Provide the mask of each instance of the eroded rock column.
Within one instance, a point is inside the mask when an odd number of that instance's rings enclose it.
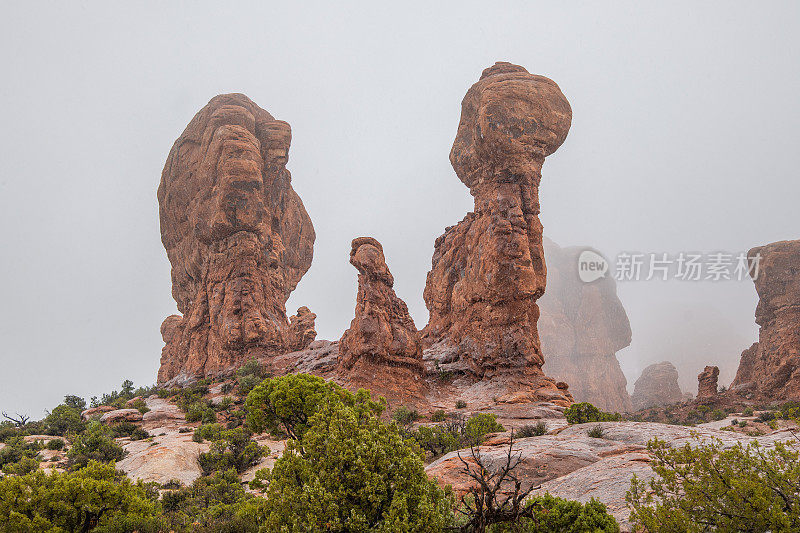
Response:
[[[315,235],[311,221],[300,199],[291,187],[291,176],[286,166],[291,138],[291,127],[285,122],[277,120],[241,93],[216,96],[196,115],[172,147],[164,168],[158,194],[162,240],[172,267],[172,292],[181,314],[168,317],[161,328],[165,343],[158,378],[158,383],[230,372],[252,357],[263,357],[285,351],[289,344],[285,306],[288,296],[311,265]]]
[[[424,331],[426,344],[449,347],[463,363],[463,367],[477,379],[492,379],[497,376],[541,390],[540,398],[567,401],[568,394],[544,377],[541,369],[543,362],[537,326],[539,311],[535,301],[544,293],[546,278],[538,193],[543,161],[565,141],[571,122],[571,108],[557,85],[547,78],[530,74],[522,67],[506,63],[498,63],[483,72],[480,80],[469,89],[462,103],[461,121],[449,158],[460,180],[469,187],[475,203],[475,210],[437,239],[424,294],[431,318]]]
[[[423,380],[422,348],[419,334],[403,300],[398,297],[393,289],[394,279],[386,264],[382,246],[377,240],[371,237],[358,237],[351,242],[350,262],[358,271],[358,289],[355,316],[339,343],[339,373],[348,385],[380,390],[381,395],[398,399],[419,397],[424,387]]]

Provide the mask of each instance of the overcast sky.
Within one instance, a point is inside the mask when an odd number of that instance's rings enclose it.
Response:
[[[123,378],[147,385],[155,381],[162,344],[158,326],[177,309],[170,293],[169,264],[160,241],[156,190],[169,148],[195,113],[216,93],[243,92],[276,117],[292,124],[293,138],[288,169],[316,228],[315,261],[286,306],[291,313],[304,304],[317,313],[319,338],[337,339],[353,318],[357,271],[347,262],[351,238],[370,234],[382,241],[398,294],[407,302],[420,329],[428,322],[422,294],[435,238],[472,208],[472,199],[451,168],[447,157],[458,125],[462,97],[484,68],[502,59],[556,80],[572,105],[574,116],[567,142],[544,163],[541,202],[545,234],[561,245],[592,245],[612,259],[620,252],[745,251],[755,245],[800,237],[798,128],[800,124],[800,4],[793,2],[691,2],[649,3],[463,2],[313,3],[297,9],[288,2],[255,2],[228,8],[218,2],[6,4],[0,26],[0,94],[5,105],[0,130],[0,408],[39,416],[68,393],[89,397],[118,387]],[[741,351],[758,338],[753,316],[757,299],[751,282],[639,282],[620,282],[618,290],[632,322],[633,344],[618,355],[631,385],[645,365],[668,358],[680,365],[683,388],[696,387],[696,374],[706,363],[723,365],[722,383],[731,379]]]

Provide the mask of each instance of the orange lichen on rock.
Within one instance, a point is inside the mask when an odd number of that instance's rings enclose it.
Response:
[[[426,344],[446,342],[457,351],[465,366],[477,379],[490,379],[499,374],[518,378],[536,388],[540,385],[562,397],[553,380],[545,380],[540,367],[544,364],[537,327],[539,312],[536,301],[544,292],[546,279],[538,191],[544,159],[565,141],[571,122],[571,107],[557,85],[548,78],[530,74],[522,67],[506,63],[498,63],[483,72],[480,80],[469,89],[462,103],[461,121],[449,158],[460,180],[469,187],[476,209],[438,239],[423,295],[431,317],[424,331]]]
[[[163,350],[158,382],[214,375],[231,371],[251,357],[263,357],[286,351],[290,343],[285,306],[288,296],[311,265],[315,235],[311,221],[300,199],[291,186],[291,176],[286,166],[291,138],[291,127],[285,122],[277,120],[241,93],[216,96],[197,114],[174,144],[166,161],[158,191],[162,240],[172,267],[172,293],[181,314],[168,317],[161,328],[166,345]]]
[[[358,271],[358,289],[355,316],[339,343],[339,374],[348,384],[379,390],[382,395],[393,398],[419,396],[423,388],[423,377],[422,348],[419,334],[409,313],[406,303],[398,297],[393,289],[394,279],[386,264],[382,246],[376,239],[369,237],[358,237],[351,242],[350,262]]]

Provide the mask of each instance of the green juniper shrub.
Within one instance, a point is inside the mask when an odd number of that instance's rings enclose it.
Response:
[[[58,451],[63,449],[65,445],[64,439],[59,438],[49,440],[45,445],[45,449],[52,450]]]
[[[141,398],[137,398],[128,408],[134,408],[138,410],[143,415],[151,410],[147,407],[145,400]]]
[[[109,427],[114,438],[129,437],[138,426],[132,422],[126,421],[121,421],[109,426]]]
[[[604,430],[602,426],[598,425],[592,427],[587,433],[588,436],[594,438],[603,438],[604,434]]]
[[[246,375],[244,376],[237,377],[237,381],[239,392],[242,396],[246,395],[262,381],[261,379],[254,375]]]
[[[767,422],[775,419],[776,417],[775,413],[771,411],[763,411],[758,414],[757,420],[761,422]]]
[[[131,433],[129,437],[132,441],[142,440],[150,438],[152,436],[147,431],[140,427],[136,427]]]
[[[263,520],[263,513],[260,509],[264,506],[264,500],[246,493],[235,470],[229,470],[198,478],[190,487],[181,487],[179,482],[167,488],[178,489],[163,493],[162,499],[164,531],[203,533],[257,533]]]
[[[226,396],[221,399],[215,406],[217,411],[228,411],[233,405],[233,400],[230,396]]]
[[[484,439],[487,434],[505,431],[504,427],[496,421],[496,415],[491,413],[476,413],[468,418],[464,429],[464,433],[470,444],[480,444]]]
[[[266,488],[265,513],[265,530],[346,532],[351,531],[441,531],[451,520],[452,497],[426,475],[419,448],[401,436],[398,426],[381,422],[374,410],[359,404],[349,405],[341,398],[334,397],[323,403],[307,422],[299,440],[292,437],[287,443],[286,449],[271,471],[261,470],[251,488]]]
[[[410,409],[404,406],[400,406],[394,411],[392,415],[392,419],[401,425],[406,426],[411,424],[419,419],[419,413],[414,409]]]
[[[216,423],[204,424],[194,430],[193,441],[200,443],[205,440],[214,441],[219,440],[223,431],[223,425]]]
[[[488,433],[504,431],[504,427],[496,421],[495,415],[487,413],[476,413],[466,420],[462,417],[450,419],[444,423],[431,426],[421,426],[412,431],[401,430],[405,437],[414,441],[426,452],[434,458],[459,449],[474,445],[480,444]]]
[[[0,530],[11,532],[94,532],[117,533],[137,531],[141,533],[155,533],[163,530],[160,526],[158,493],[141,483],[134,483],[111,465],[103,464],[92,461],[79,471],[66,473],[56,472],[49,474],[39,471],[0,479]]]
[[[241,428],[221,431],[211,445],[211,449],[207,452],[200,454],[198,461],[205,475],[220,471],[232,469],[240,474],[252,466],[256,465],[263,456],[269,453],[269,449],[261,446],[251,439],[250,433]]]
[[[0,451],[0,470],[7,474],[14,474],[25,473],[37,469],[39,463],[38,456],[38,452],[41,448],[41,442],[26,442],[23,436],[15,436],[7,439],[4,446]]]
[[[456,410],[457,409],[463,409],[467,407],[467,405],[466,401],[462,400],[457,400],[455,403]]]
[[[9,421],[2,421],[0,424],[0,442],[5,442],[8,438],[21,435],[21,430],[13,422]]]
[[[2,472],[7,475],[23,475],[37,470],[41,461],[38,458],[24,457],[17,462],[5,464],[2,468]]]
[[[103,462],[115,462],[123,458],[125,454],[124,450],[116,443],[112,436],[112,431],[106,426],[98,422],[90,422],[84,432],[74,437],[71,447],[67,453],[68,465],[71,470],[75,471],[85,467],[92,461]]]
[[[631,519],[637,527],[650,533],[718,531],[787,532],[800,530],[800,461],[798,452],[779,442],[772,448],[766,448],[755,442],[724,448],[721,441],[713,440],[675,448],[669,446],[666,442],[655,439],[648,442],[648,450],[653,458],[651,466],[656,476],[647,483],[634,476],[626,500],[632,512]]]
[[[308,428],[310,418],[323,406],[332,401],[342,402],[351,407],[372,412],[377,416],[385,409],[385,401],[382,397],[378,402],[372,401],[368,391],[361,389],[353,393],[332,382],[327,381],[319,377],[301,373],[274,378],[266,379],[252,390],[248,395],[245,404],[247,415],[247,425],[253,432],[260,433],[266,431],[277,437],[284,435],[299,440]]]
[[[433,422],[443,422],[446,418],[447,416],[445,411],[440,409],[433,412],[430,416],[430,420]]]
[[[578,424],[608,421],[618,421],[622,419],[620,413],[608,413],[600,410],[592,404],[588,402],[582,402],[574,404],[566,409],[564,413],[569,424]]]
[[[79,411],[79,412],[85,410],[87,407],[85,399],[75,395],[66,395],[63,404],[72,409]]]
[[[236,371],[236,380],[240,395],[245,396],[262,381],[269,376],[263,366],[255,359],[251,359]]]
[[[81,410],[70,406],[65,403],[54,408],[43,420],[46,434],[62,436],[73,433],[81,433],[85,428],[86,424],[81,417]]]
[[[533,510],[533,518],[522,518],[514,531],[533,533],[618,533],[620,529],[616,519],[607,512],[606,506],[593,498],[585,504],[577,501],[571,501],[545,494],[541,496],[534,496],[526,501],[526,508]]]
[[[518,428],[514,431],[514,438],[524,438],[528,437],[541,436],[547,434],[547,426],[544,421],[540,421],[535,424],[531,425],[525,425]]]
[[[712,420],[713,420],[717,421],[722,420],[726,417],[726,413],[720,409],[716,409],[712,411],[711,416]]]
[[[748,417],[753,416],[754,412],[752,407],[748,407],[743,410],[742,415]]]

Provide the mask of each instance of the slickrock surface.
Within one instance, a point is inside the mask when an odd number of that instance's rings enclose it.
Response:
[[[166,435],[154,437],[152,443],[146,440],[130,441],[123,444],[123,448],[128,452],[127,456],[116,463],[116,468],[125,472],[131,479],[163,484],[173,480],[177,480],[184,484],[189,485],[203,474],[198,461],[199,454],[208,451],[210,446],[207,442],[199,443],[192,441],[192,433],[181,434],[174,431]]]
[[[678,372],[672,363],[665,361],[660,363],[652,364],[645,368],[634,386],[634,392],[631,398],[634,411],[655,406],[669,405],[683,401],[683,394],[678,384]]]
[[[289,339],[288,348],[292,351],[303,350],[309,346],[315,339],[317,334],[315,327],[316,314],[312,313],[308,307],[303,306],[297,310],[297,314],[290,317],[290,322],[288,335]]]
[[[450,155],[450,160],[460,180],[469,187],[475,202],[474,211],[436,240],[431,269],[423,295],[431,316],[424,332],[426,346],[439,345],[439,351],[477,379],[498,379],[505,382],[508,390],[530,389],[530,397],[555,399],[567,405],[573,400],[566,390],[557,388],[554,380],[545,377],[541,369],[544,362],[537,330],[539,311],[535,301],[544,293],[546,280],[538,191],[544,158],[553,153],[564,141],[570,128],[572,112],[568,102],[556,84],[547,78],[530,74],[522,67],[506,63],[498,63],[483,72],[481,79],[470,88],[462,102],[461,122]]]
[[[88,420],[94,416],[98,415],[102,415],[115,410],[113,406],[102,405],[101,406],[90,408],[85,410],[81,412],[81,416],[83,420]]]
[[[138,409],[120,409],[107,412],[101,416],[100,421],[107,424],[112,424],[120,422],[138,422],[142,420],[143,416]]]
[[[760,437],[751,437],[738,433],[703,428],[639,422],[605,422],[570,426],[547,435],[516,440],[511,452],[522,459],[519,469],[525,484],[542,485],[535,493],[549,493],[554,496],[586,502],[593,497],[604,503],[619,522],[623,531],[631,531],[628,509],[625,502],[625,494],[630,488],[630,480],[634,474],[646,481],[654,476],[649,464],[650,457],[646,449],[647,442],[656,436],[675,447],[688,443],[694,445],[712,438],[721,439],[723,447],[732,446],[739,442],[757,441],[764,446],[774,445],[776,441],[791,441],[793,437],[789,431],[779,431]],[[446,455],[426,467],[427,473],[444,484],[451,484],[457,493],[464,494],[473,482],[462,473],[463,467],[457,455],[471,461],[470,450],[461,450]],[[491,467],[500,465],[508,451],[508,438],[506,433],[505,438],[495,437],[479,448],[483,461]],[[603,428],[603,438],[590,438],[587,432],[598,425]]]
[[[751,249],[747,256],[754,258],[759,254],[761,258],[754,282],[760,300],[755,311],[756,323],[760,326],[759,341],[742,353],[739,367],[731,388],[754,398],[774,400],[800,399],[800,240],[778,242]]]
[[[379,391],[384,396],[401,399],[421,398],[424,388],[422,354],[420,336],[408,311],[406,303],[398,297],[393,289],[394,279],[386,264],[382,246],[376,239],[369,237],[358,237],[351,242],[350,262],[358,271],[358,291],[354,318],[339,342],[339,375],[352,388],[362,387]]]
[[[698,376],[698,393],[696,397],[698,401],[712,400],[718,395],[718,384],[719,368],[716,366],[706,366],[702,372]]]
[[[291,187],[291,176],[286,166],[291,138],[290,125],[274,118],[244,95],[228,94],[215,97],[196,115],[172,147],[164,168],[158,192],[162,241],[172,266],[172,293],[181,314],[167,317],[160,330],[165,341],[158,378],[159,383],[228,373],[252,357],[263,357],[285,352],[290,344],[285,306],[288,296],[311,265],[315,235],[311,221],[300,199]]]
[[[625,310],[617,295],[615,281],[610,275],[588,283],[581,282],[578,275],[578,262],[581,252],[592,249],[585,247],[561,247],[545,237],[544,247],[547,264],[547,286],[545,294],[538,302],[541,312],[538,324],[545,361],[544,371],[555,379],[568,383],[570,392],[577,402],[590,402],[603,410],[615,412],[628,412],[633,409],[627,390],[627,382],[615,353],[631,344],[631,327]]]

